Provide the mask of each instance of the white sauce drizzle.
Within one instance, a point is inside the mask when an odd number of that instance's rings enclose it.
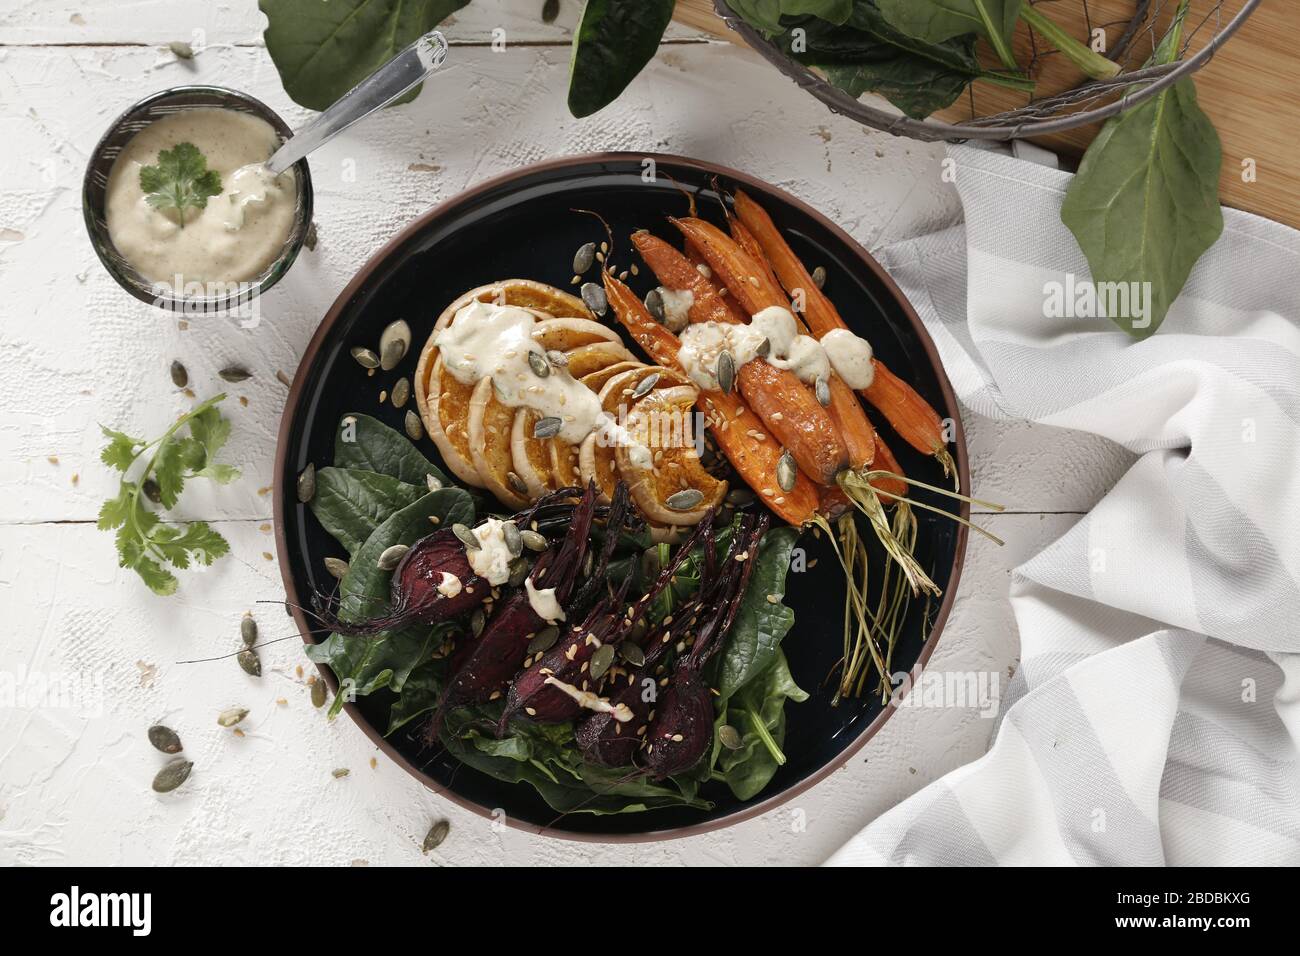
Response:
[[[553,624],[565,620],[566,616],[556,597],[556,588],[535,589],[531,576],[525,580],[525,588],[530,606],[538,616],[549,624]]]
[[[659,290],[663,306],[665,324],[672,332],[681,332],[689,323],[689,311],[696,301],[692,290],[675,290],[660,286]]]
[[[509,565],[512,557],[504,538],[501,519],[489,518],[471,531],[481,544],[478,549],[467,549],[467,557],[471,567],[477,575],[487,580],[490,585],[497,586],[506,582],[509,577]]]
[[[463,586],[461,580],[455,575],[448,572],[440,572],[442,576],[442,580],[437,586],[438,593],[447,598],[453,598],[462,592]]]
[[[678,360],[690,378],[703,389],[712,391],[720,388],[716,374],[719,357],[724,350],[729,351],[738,368],[757,358],[765,340],[768,344],[767,362],[775,367],[792,371],[803,383],[812,385],[819,379],[828,378],[832,369],[853,388],[866,388],[870,383],[873,370],[870,343],[846,330],[834,330],[820,341],[799,333],[796,319],[787,309],[773,306],[756,313],[748,325],[716,322],[697,323],[683,330]]]
[[[548,676],[545,682],[560,690],[584,708],[599,712],[612,714],[613,719],[621,723],[626,723],[632,719],[633,714],[626,704],[620,703],[616,705],[611,704],[608,700],[588,691],[581,690],[552,676]]]
[[[445,368],[460,383],[472,386],[486,376],[491,378],[497,399],[509,407],[527,407],[542,417],[555,417],[561,421],[558,437],[568,444],[577,445],[595,428],[601,409],[599,400],[593,391],[570,375],[566,369],[551,367],[549,375],[542,377],[533,372],[528,359],[530,352],[535,352],[545,360],[544,350],[533,340],[532,333],[537,321],[533,314],[518,307],[475,301],[458,310],[451,324],[436,334],[434,343],[440,349]]]

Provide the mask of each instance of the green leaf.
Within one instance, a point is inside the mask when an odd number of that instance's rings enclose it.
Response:
[[[97,523],[98,530],[109,530],[120,527],[125,524],[135,504],[136,484],[124,481],[120,485],[117,496],[104,502],[101,506]]]
[[[110,439],[109,444],[101,451],[101,460],[107,465],[121,472],[126,472],[131,466],[145,444],[145,442],[101,425],[101,430],[104,436]]]
[[[157,165],[141,167],[139,175],[140,186],[149,205],[159,209],[174,209],[181,213],[181,224],[184,225],[184,210],[188,208],[202,209],[206,207],[208,199],[222,192],[222,184],[218,172],[207,169],[207,160],[193,143],[181,142],[172,148],[160,151]]]
[[[763,538],[749,584],[719,658],[717,706],[721,706],[757,675],[766,670],[777,657],[780,643],[794,623],[794,612],[780,601],[785,592],[792,550],[799,536],[798,529],[784,526],[769,530]],[[773,594],[779,599],[774,604],[767,599]]]
[[[209,460],[225,445],[231,432],[232,424],[229,420],[224,418],[213,405],[204,408],[192,417],[189,424],[190,435],[203,447]]]
[[[259,0],[259,7],[269,18],[264,40],[287,93],[299,105],[316,110],[324,110],[393,57],[466,4],[469,0],[276,0]],[[418,88],[399,101],[404,102],[418,95]]]
[[[780,0],[780,14],[788,16],[811,15],[834,24],[843,24],[849,19],[855,8],[855,0]]]
[[[1108,121],[1090,146],[1066,192],[1060,215],[1083,249],[1099,294],[1104,283],[1138,283],[1137,289],[1148,289],[1147,310],[1133,308],[1133,297],[1128,295],[1129,315],[1111,315],[1111,320],[1135,338],[1144,338],[1157,331],[1199,257],[1218,239],[1224,224],[1218,199],[1221,147],[1215,127],[1198,105],[1194,82],[1188,78]],[[1177,52],[1182,12],[1178,23],[1166,36],[1153,60],[1157,63],[1169,62]]]
[[[341,418],[336,434],[334,467],[364,470],[387,475],[409,484],[427,487],[427,475],[433,475],[443,486],[451,484],[446,475],[426,458],[406,436],[370,416],[359,413],[348,413]]]
[[[767,669],[737,693],[720,713],[715,724],[715,734],[725,724],[729,724],[741,734],[741,747],[734,751],[725,749],[715,742],[717,757],[715,772],[723,778],[738,799],[749,800],[765,788],[780,765],[767,740],[779,748],[785,743],[785,701],[803,702],[809,697],[794,681],[783,653],[778,649]]]
[[[355,468],[326,467],[317,471],[316,492],[309,506],[324,528],[351,554],[355,554],[378,525],[391,515],[412,504],[427,493],[427,485],[409,484],[389,475]]]
[[[442,643],[454,625],[445,624],[436,626],[420,625],[375,635],[349,636],[333,633],[324,642],[304,648],[307,657],[316,663],[329,665],[345,690],[350,689],[356,697],[366,696],[386,687],[397,693],[402,693],[409,678],[417,667],[430,663],[430,656]],[[347,701],[346,692],[337,695],[330,710],[330,716],[336,715]]]
[[[758,30],[770,35],[779,34],[783,29],[781,22],[782,7],[781,0],[728,0],[728,4],[744,21]]]
[[[573,116],[581,118],[593,114],[615,100],[655,54],[674,10],[674,0],[587,0],[573,43],[568,105]]]
[[[909,36],[932,43],[939,43],[964,34],[975,33],[987,38],[1006,67],[1013,69],[1017,66],[1011,51],[1011,39],[1019,14],[1022,0],[875,0],[875,4],[890,24]]]
[[[860,2],[845,25],[837,27],[813,18],[790,25],[803,31],[796,43],[796,35],[789,31],[777,40],[789,57],[821,70],[828,80],[856,98],[866,92],[878,92],[911,118],[922,118],[955,102],[971,81],[986,75],[977,58],[973,34],[932,43],[909,36],[892,27],[877,8]]]
[[[438,705],[442,689],[442,676],[445,671],[445,661],[429,661],[418,665],[412,669],[402,687],[398,699],[391,707],[389,724],[385,734],[390,735],[416,718],[433,711]]]
[[[185,525],[168,525],[160,527],[149,539],[155,545],[157,552],[179,568],[188,568],[191,558],[208,567],[218,558],[229,552],[229,544],[222,535],[203,521],[195,521]]]

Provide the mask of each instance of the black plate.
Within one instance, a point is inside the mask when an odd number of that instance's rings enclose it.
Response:
[[[337,420],[347,411],[367,411],[401,431],[404,412],[377,403],[378,390],[413,372],[418,355],[437,315],[465,290],[504,278],[532,278],[570,290],[572,253],[586,241],[603,238],[599,223],[574,209],[595,210],[611,225],[618,245],[613,258],[623,269],[633,261],[627,236],[640,227],[677,241],[664,215],[688,212],[683,189],[696,193],[701,215],[721,223],[721,209],[710,181],[714,175],[723,191],[740,185],[766,207],[805,263],[826,267],[826,290],[851,328],[868,337],[881,360],[918,390],[942,414],[960,423],[954,397],[918,318],[878,264],[837,227],[803,203],[741,173],[679,157],[607,153],[546,163],[488,182],[423,215],[372,258],[336,301],[311,342],[293,381],[279,436],[275,498],[279,557],[290,603],[298,606],[315,589],[333,584],[322,568],[324,556],[347,556],[295,497],[295,477],[308,462],[329,463]],[[810,571],[791,574],[786,601],[796,612],[796,624],[783,643],[794,677],[813,697],[804,704],[788,704],[787,761],[759,798],[742,804],[722,785],[710,784],[703,794],[716,803],[712,812],[678,808],[605,816],[575,813],[558,820],[530,786],[502,783],[443,756],[427,753],[403,730],[387,741],[382,736],[393,695],[386,692],[362,698],[346,710],[381,747],[417,777],[461,804],[486,815],[498,807],[514,825],[577,839],[651,839],[714,828],[763,812],[825,776],[851,756],[890,715],[876,697],[831,707],[828,678],[841,654],[844,587],[836,557],[825,541],[803,536]],[[913,670],[928,659],[947,615],[965,547],[965,531],[953,522],[921,512],[917,558],[945,592],[942,601],[914,602],[892,660],[894,672]],[[391,373],[368,377],[348,354],[354,344],[374,345],[385,325],[400,316],[411,325],[415,339],[405,361]],[[909,476],[943,485],[941,469],[881,425],[881,432]],[[967,458],[959,424],[953,450],[966,488]],[[654,286],[645,269],[629,282],[640,295]],[[420,450],[440,463],[434,443],[425,438]],[[305,637],[312,639],[306,620],[294,612]],[[951,501],[935,496],[926,499],[950,509]],[[883,566],[878,547],[873,567]]]

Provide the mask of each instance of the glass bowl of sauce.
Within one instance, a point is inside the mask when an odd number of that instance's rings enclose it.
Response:
[[[309,170],[305,158],[275,178],[260,167],[293,132],[267,105],[243,93],[222,87],[193,85],[159,91],[129,108],[110,126],[93,153],[83,181],[83,213],[92,244],[103,265],[122,288],[140,300],[170,311],[197,313],[235,310],[275,284],[293,264],[311,228],[313,195]],[[150,203],[141,180],[141,168],[166,165],[162,151],[173,151],[183,143],[194,144],[209,169],[220,177],[220,191],[207,197],[205,206],[172,207]]]

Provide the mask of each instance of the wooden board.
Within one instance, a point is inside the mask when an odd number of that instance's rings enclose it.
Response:
[[[1300,228],[1300,170],[1292,155],[1300,130],[1300,60],[1293,48],[1300,31],[1300,4],[1292,0],[1265,0],[1245,24],[1195,77],[1200,103],[1214,122],[1224,147],[1220,192],[1222,203]],[[712,0],[677,0],[677,20],[729,40],[739,40],[713,13]],[[1032,72],[1041,90],[1054,91],[1074,85],[1079,76],[1060,55],[1038,58]],[[980,115],[1024,105],[1023,94],[979,82],[972,91]],[[1067,156],[1078,157],[1098,131],[1096,124],[1035,140]],[[1073,35],[1088,36],[1082,3],[1064,1],[1042,4],[1042,10]],[[1123,24],[1132,15],[1133,0],[1088,0],[1092,24]],[[1015,37],[1017,59],[1024,64],[1032,60],[1031,38],[1022,24]],[[1212,0],[1193,0],[1188,25],[1198,24],[1214,6]],[[969,99],[938,115],[952,121],[971,116]],[[1139,58],[1150,50],[1150,39],[1137,40]],[[1224,11],[1231,14],[1241,7],[1236,0],[1225,0]],[[1192,45],[1195,51],[1212,26],[1208,22]],[[1254,180],[1244,178],[1246,162],[1253,160]],[[1123,27],[1110,26],[1109,35],[1116,41]]]

